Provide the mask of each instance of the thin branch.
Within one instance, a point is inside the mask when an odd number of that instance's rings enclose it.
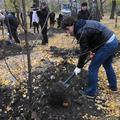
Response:
[[[23,29],[24,31],[25,29],[25,28],[20,19],[19,14],[19,10],[17,5],[16,4],[16,0],[13,0],[13,4],[15,9],[18,14],[17,15],[18,20],[20,25]]]
[[[16,81],[20,81],[21,80],[17,78],[12,72],[6,60],[6,58],[4,58],[5,63],[10,73],[14,78]]]
[[[103,3],[101,4],[103,4],[107,1],[105,0],[101,2]]]
[[[32,79],[31,75],[32,77],[31,72],[31,68],[32,70],[31,63],[31,58],[30,54],[29,43],[27,37],[27,32],[28,34],[27,27],[26,15],[26,11],[25,0],[22,0],[23,12],[24,22],[25,30],[24,28],[25,36],[25,42],[27,53],[27,61],[28,65],[27,63],[28,67],[28,76],[27,85],[28,89],[29,101],[29,109],[30,115],[31,117],[31,113],[32,109],[31,107],[32,97]]]

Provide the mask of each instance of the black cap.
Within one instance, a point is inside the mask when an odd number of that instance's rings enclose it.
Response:
[[[36,4],[34,4],[30,7],[32,8],[36,8]]]
[[[84,2],[80,5],[83,6],[87,6],[87,2]]]

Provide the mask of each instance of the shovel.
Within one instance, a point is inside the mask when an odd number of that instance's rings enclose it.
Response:
[[[48,102],[51,103],[49,104],[53,106],[57,106],[60,105],[58,106],[63,106],[64,101],[66,101],[67,97],[67,90],[70,86],[71,81],[75,80],[73,78],[76,76],[74,72],[64,81],[59,81],[53,85],[54,86],[50,89],[49,93]],[[84,64],[85,65],[90,59],[90,58],[86,60]]]

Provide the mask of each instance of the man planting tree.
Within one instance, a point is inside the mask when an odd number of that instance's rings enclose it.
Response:
[[[81,72],[81,68],[83,68],[85,60],[86,60],[87,56],[90,52],[94,53],[94,56],[89,66],[88,78],[88,82],[87,87],[84,91],[80,91],[79,93],[88,97],[89,98],[93,98],[96,96],[97,92],[98,73],[100,67],[102,64],[106,72],[109,84],[108,88],[109,87],[112,91],[117,91],[117,82],[115,73],[112,66],[112,59],[116,50],[118,46],[118,41],[114,33],[109,29],[101,23],[93,20],[85,20],[81,19],[77,21],[74,20],[73,17],[67,17],[63,22],[62,26],[66,31],[68,33],[72,36],[75,36],[78,41],[78,42],[80,45],[81,54],[80,55],[77,66],[74,71],[75,75],[77,75]]]

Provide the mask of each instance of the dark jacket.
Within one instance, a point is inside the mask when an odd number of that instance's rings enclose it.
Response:
[[[9,26],[11,30],[16,30],[18,26],[18,21],[16,16],[10,13],[9,14],[5,16],[5,23],[9,29]]]
[[[31,11],[30,11],[29,15],[30,19],[31,24],[32,22],[32,16],[33,12]]]
[[[48,21],[49,16],[47,15],[49,15],[49,11],[47,7],[46,9],[41,9],[43,10],[37,11],[37,13],[39,18],[39,22],[41,25],[45,23],[45,21],[47,26],[47,24],[46,19]]]
[[[80,19],[88,20],[90,16],[90,14],[88,10],[83,11],[82,9],[81,11],[79,11],[77,18]]]
[[[99,48],[105,44],[108,39],[109,41],[109,39],[113,34],[114,33],[105,26],[99,22],[92,20],[77,20],[79,21],[75,22],[74,27],[74,34],[80,45],[81,53],[80,58],[79,56],[78,67],[82,68],[88,54],[88,51],[96,52]],[[82,23],[82,27],[81,25]]]
[[[50,17],[50,21],[53,21],[54,23],[55,19],[55,13],[53,12],[51,12],[49,16]]]

